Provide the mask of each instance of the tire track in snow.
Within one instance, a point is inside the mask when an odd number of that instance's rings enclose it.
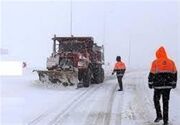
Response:
[[[61,121],[63,118],[65,116],[69,113],[85,100],[97,90],[102,87],[104,83],[102,84],[98,85],[100,86],[95,85],[98,87],[94,87],[92,88],[84,94],[78,98],[72,103],[69,105],[62,111],[55,116],[57,117],[55,117],[47,124],[50,125],[60,125],[61,123]]]
[[[109,125],[110,123],[111,116],[112,110],[112,106],[114,101],[115,91],[117,87],[117,83],[115,87],[114,85],[113,91],[109,94],[111,95],[109,99],[107,100],[108,102],[107,113],[106,113],[102,115],[101,116],[101,112],[99,115],[100,117],[96,119],[95,125],[100,125],[101,122],[102,124],[102,119],[104,119],[103,122],[104,120],[103,124],[104,123],[103,125]]]
[[[42,119],[43,121],[43,117],[44,118],[50,114],[58,109],[59,105],[57,106],[52,108],[45,112],[41,114],[37,117],[28,123],[28,125],[34,125],[38,124],[38,121],[39,123]],[[73,100],[69,103],[68,104],[66,107],[67,107],[75,102],[79,99],[85,94],[89,91],[87,90],[85,90],[83,91],[72,99]]]
[[[114,103],[115,92],[117,88],[117,84],[113,84],[110,90],[111,91],[107,91],[109,96],[111,96],[107,98],[101,102],[101,104],[103,108],[102,110],[104,111],[100,111],[96,113],[91,113],[91,112],[89,113],[85,122],[84,125],[108,125],[110,124],[112,109],[113,101]],[[98,107],[93,107],[96,108]],[[95,106],[97,106],[96,104]]]

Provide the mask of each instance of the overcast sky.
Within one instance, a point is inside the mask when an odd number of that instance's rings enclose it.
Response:
[[[123,61],[129,66],[138,67],[148,67],[155,56],[155,51],[160,45],[164,45],[168,52],[169,56],[178,62],[178,53],[180,53],[180,45],[178,40],[179,32],[179,16],[180,9],[178,8],[179,4],[175,1],[174,2],[162,1],[157,2],[153,1],[146,2],[144,1],[134,2],[130,1],[126,2],[120,1],[107,2],[103,1],[99,2],[95,1],[91,2],[86,0],[86,2],[78,1],[72,1],[72,31],[74,36],[93,36],[96,42],[100,45],[104,44],[105,48],[105,56],[106,62],[114,63],[116,56],[118,55],[122,56]],[[58,36],[70,36],[70,1],[64,1],[63,2],[57,1],[52,2],[46,1],[34,2],[36,1],[22,2],[1,2],[1,42],[2,48],[7,48],[9,51],[9,55],[3,55],[1,58],[11,60],[19,60],[26,61],[31,66],[46,66],[46,59],[52,52],[52,38],[55,33]],[[130,45],[130,54],[129,51],[129,43]],[[129,59],[129,54],[130,56],[130,62]]]

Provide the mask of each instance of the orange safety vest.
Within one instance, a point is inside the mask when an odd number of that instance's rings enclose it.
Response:
[[[154,74],[156,73],[167,72],[171,73],[175,73],[177,72],[176,67],[174,62],[168,58],[165,50],[164,47],[160,47],[156,52],[156,57],[157,59],[153,61],[151,68],[151,71],[150,72]]]
[[[125,64],[122,62],[116,62],[115,66],[114,67],[115,71],[116,70],[126,69]]]

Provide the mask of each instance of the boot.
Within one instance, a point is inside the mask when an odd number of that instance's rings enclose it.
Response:
[[[164,122],[164,124],[162,125],[169,125],[168,122]]]
[[[162,117],[157,117],[154,121],[155,123],[160,121],[161,119],[162,121]]]

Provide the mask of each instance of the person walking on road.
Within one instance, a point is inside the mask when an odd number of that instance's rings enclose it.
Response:
[[[151,69],[148,78],[148,84],[150,89],[154,88],[154,96],[153,101],[154,99],[154,104],[156,111],[156,116],[157,116],[154,122],[158,122],[163,119],[164,125],[168,125],[168,117],[169,103],[170,93],[171,89],[176,88],[177,78],[177,72],[175,64],[172,60],[168,58],[164,47],[160,47],[156,52],[156,58],[152,63]],[[163,116],[161,112],[160,99],[162,95],[163,109]]]
[[[113,76],[115,72],[118,80],[118,81],[120,89],[117,91],[123,91],[123,86],[122,79],[124,75],[126,68],[125,64],[121,61],[121,57],[119,56],[117,56],[116,59],[117,62],[115,64],[114,69],[112,73]]]

